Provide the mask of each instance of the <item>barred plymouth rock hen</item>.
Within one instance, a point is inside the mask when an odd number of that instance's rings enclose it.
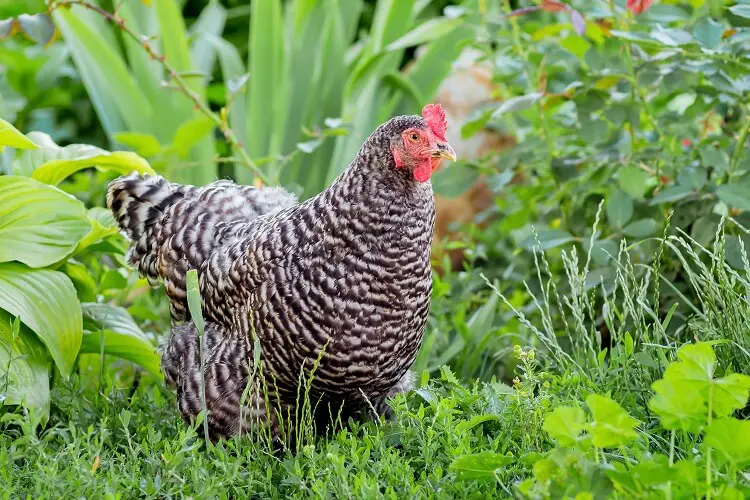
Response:
[[[107,202],[122,230],[133,240],[128,260],[152,281],[162,280],[170,300],[174,328],[161,359],[167,382],[177,387],[180,412],[188,422],[201,411],[200,370],[197,328],[189,320],[185,279],[188,269],[198,269],[206,323],[205,388],[210,432],[213,438],[228,437],[266,424],[275,439],[291,438],[300,414],[301,391],[310,399],[311,415],[319,431],[334,420],[388,413],[387,397],[412,387],[410,371],[426,326],[432,284],[430,258],[435,212],[430,176],[443,158],[455,160],[455,153],[445,139],[446,118],[440,105],[427,105],[420,116],[399,116],[383,124],[368,138],[346,170],[322,193],[301,203],[281,188],[252,188],[221,180],[202,188],[172,184],[160,177],[126,176],[109,185]]]

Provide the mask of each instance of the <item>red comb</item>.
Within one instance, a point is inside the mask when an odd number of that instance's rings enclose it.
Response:
[[[446,140],[445,135],[447,127],[447,120],[445,112],[440,104],[427,104],[422,111],[422,115],[435,136],[442,140]]]

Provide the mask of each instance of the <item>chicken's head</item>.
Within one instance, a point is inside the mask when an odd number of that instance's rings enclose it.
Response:
[[[448,143],[445,136],[447,122],[445,113],[439,104],[431,104],[424,107],[421,117],[402,117],[395,122],[391,135],[391,149],[396,169],[408,169],[412,174],[414,179],[419,182],[425,182],[429,180],[433,171],[437,169],[442,159],[456,160],[456,155],[453,149]]]

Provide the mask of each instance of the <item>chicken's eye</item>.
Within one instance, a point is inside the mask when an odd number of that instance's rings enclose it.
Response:
[[[419,136],[416,132],[412,132],[409,136],[410,140],[416,142],[419,140]]]

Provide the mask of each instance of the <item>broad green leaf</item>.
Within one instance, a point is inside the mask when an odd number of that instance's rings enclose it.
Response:
[[[82,330],[82,321],[80,305],[73,284],[64,274],[55,271],[38,269],[30,269],[20,264],[12,263],[0,264],[0,308],[15,316],[19,316],[22,322],[32,330],[46,346],[61,374],[66,378],[70,375],[81,344]]]
[[[657,204],[673,202],[683,199],[689,196],[693,193],[693,190],[690,186],[674,185],[666,188],[653,197],[650,202],[652,206]]]
[[[623,233],[628,236],[639,238],[644,238],[652,235],[661,229],[661,223],[660,223],[653,219],[648,218],[646,219],[640,219],[629,224],[623,229]]]
[[[401,37],[387,45],[385,51],[392,51],[404,49],[432,41],[452,32],[462,21],[459,19],[453,19],[441,17],[434,18],[420,24],[415,28]]]
[[[58,189],[26,177],[12,176],[0,176],[0,256],[0,262],[19,261],[31,267],[46,267],[59,261],[71,253],[79,242],[91,229],[83,203]]]
[[[89,210],[88,219],[91,225],[91,231],[79,241],[74,253],[76,255],[91,246],[96,244],[109,237],[118,235],[120,232],[119,228],[115,222],[111,212],[100,207],[95,207]]]
[[[73,144],[63,147],[58,146],[47,134],[39,132],[30,132],[29,136],[40,148],[23,152],[17,155],[13,162],[14,170],[20,174],[25,174],[47,184],[57,185],[68,176],[85,168],[94,167],[101,171],[110,171],[125,174],[135,171],[142,173],[154,174],[154,171],[145,160],[130,152],[110,152],[91,145],[79,144]]]
[[[205,116],[199,116],[182,124],[177,130],[173,139],[173,147],[179,155],[186,157],[190,154],[190,150],[199,142],[207,136],[216,126],[214,122],[209,118]]]
[[[625,166],[620,169],[617,174],[618,183],[621,189],[630,196],[635,199],[643,199],[645,191],[648,187],[649,174],[641,169],[633,166]]]
[[[750,377],[743,374],[734,373],[724,377],[714,380],[712,407],[713,411],[717,416],[722,417],[730,415],[733,411],[744,408],[747,404],[750,393]]]
[[[694,344],[685,344],[678,350],[677,355],[680,360],[684,363],[693,365],[689,371],[691,372],[696,369],[701,372],[699,376],[697,373],[690,376],[702,381],[711,380],[716,366],[716,357],[710,344],[705,342],[699,342]],[[673,365],[679,365],[679,363],[673,363]]]
[[[750,464],[750,420],[739,420],[732,418],[724,418],[713,421],[706,431],[705,443],[719,452],[724,459],[740,467]]]
[[[609,196],[606,207],[607,214],[609,222],[617,227],[624,227],[632,217],[634,211],[633,202],[631,198],[627,194],[620,190],[616,190]]]
[[[586,402],[592,414],[593,420],[587,426],[592,436],[594,445],[600,448],[616,447],[628,444],[638,437],[635,428],[638,424],[637,420],[632,417],[617,403],[608,398],[595,394],[587,397]]]
[[[750,211],[750,185],[732,184],[728,184],[719,186],[716,191],[718,198],[731,207]]]
[[[19,131],[11,124],[0,118],[0,150],[6,146],[22,149],[36,149],[38,146],[30,139]]]
[[[456,473],[458,479],[463,480],[494,481],[495,476],[495,471],[505,466],[515,462],[515,457],[489,451],[473,454],[469,454],[458,457],[450,465],[450,470]]]
[[[126,359],[136,363],[158,378],[162,377],[160,366],[160,358],[155,347],[149,338],[138,326],[127,311],[123,308],[107,304],[91,303],[82,303],[84,335],[81,346],[81,353],[100,353],[103,341],[104,353]]]
[[[695,433],[699,433],[702,425],[706,423],[707,411],[706,402],[700,392],[691,391],[688,385],[680,381],[660,379],[654,382],[652,387],[656,394],[649,400],[649,407],[661,417],[661,426],[668,430],[680,430]]]
[[[74,173],[87,168],[94,167],[101,171],[115,172],[123,175],[135,172],[143,174],[155,174],[155,172],[146,161],[135,153],[121,151],[109,153],[103,151],[99,154],[91,151],[89,146],[84,146],[79,150],[73,147],[78,145],[65,146],[75,159],[53,160],[45,163],[33,172],[32,177],[41,182],[55,186]]]
[[[584,429],[586,421],[585,415],[583,409],[576,407],[561,406],[554,409],[545,419],[543,426],[543,430],[545,431],[562,446],[571,446],[575,445]]]
[[[34,333],[21,323],[15,342],[13,336],[13,316],[4,310],[0,310],[0,405],[22,405],[36,409],[40,415],[45,416],[49,414],[50,390],[49,385],[50,359],[45,347],[38,339]],[[7,372],[8,380],[3,377]]]

